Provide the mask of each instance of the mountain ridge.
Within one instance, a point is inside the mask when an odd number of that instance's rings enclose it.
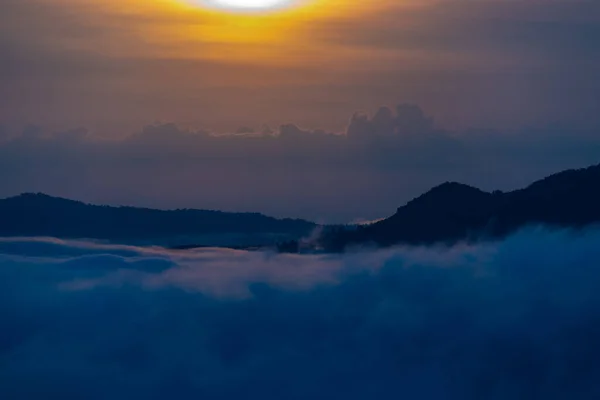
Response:
[[[134,241],[149,244],[165,244],[179,248],[210,246],[251,248],[273,247],[279,244],[280,251],[295,252],[305,249],[338,252],[353,246],[372,245],[385,247],[400,244],[415,245],[444,244],[497,239],[530,225],[544,225],[558,227],[579,228],[600,222],[600,163],[586,168],[562,171],[534,182],[521,189],[505,192],[499,191],[487,192],[465,184],[449,181],[436,186],[399,207],[393,215],[368,225],[348,227],[326,227],[317,239],[304,242],[299,240],[307,236],[319,225],[300,219],[278,219],[258,213],[233,213],[211,210],[185,209],[161,210],[140,207],[95,205],[40,193],[27,193],[0,200],[0,237],[15,236],[51,236],[61,238],[85,238],[124,242]]]
[[[218,245],[218,240],[207,243],[198,240],[217,235],[222,238],[235,236],[246,237],[256,242],[271,241],[278,237],[285,239],[301,237],[307,234],[317,226],[313,222],[297,219],[278,219],[258,213],[235,213],[211,210],[189,209],[160,210],[140,207],[123,206],[119,207],[89,204],[80,201],[51,196],[43,193],[22,193],[22,194],[0,200],[0,237],[15,236],[50,236],[60,238],[83,238],[113,241],[144,241],[150,243],[154,241],[166,241],[172,245],[182,246],[194,244],[207,245],[213,244]],[[264,236],[263,240],[256,240],[260,234]]]
[[[321,238],[320,246],[332,251],[341,251],[350,246],[369,244],[385,247],[398,244],[421,245],[440,243],[452,244],[461,241],[472,241],[501,238],[519,229],[532,225],[543,225],[560,227],[579,228],[600,222],[600,163],[586,168],[562,171],[534,182],[524,188],[507,192],[498,191],[486,192],[471,186],[455,182],[447,182],[437,186],[399,207],[394,215],[369,225],[350,230],[339,229],[328,233]]]

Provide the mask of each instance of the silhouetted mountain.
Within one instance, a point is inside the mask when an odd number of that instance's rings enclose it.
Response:
[[[450,243],[500,238],[528,225],[542,225],[577,228],[600,222],[600,165],[584,169],[561,172],[536,182],[524,189],[505,193],[498,191],[490,193],[459,183],[444,183],[400,207],[393,216],[370,225],[351,228],[329,227],[313,247],[332,251],[340,251],[352,245],[372,244],[377,245]],[[39,194],[24,194],[0,201],[0,236],[50,236],[62,238],[90,238],[114,241],[170,245],[180,248],[211,245],[244,248],[278,244],[278,250],[285,252],[298,252],[300,247],[296,239],[306,235],[317,226],[313,223],[301,220],[277,219],[254,213],[232,213],[189,209],[166,211],[141,208],[100,206]]]
[[[284,219],[280,220],[255,213],[230,213],[215,211],[184,209],[170,211],[129,207],[115,207],[91,205],[76,201],[53,197],[43,194],[23,194],[15,197],[0,200],[0,236],[49,236],[61,238],[89,238],[125,242],[144,242],[177,245],[205,244],[218,245],[224,240],[235,242],[235,237],[250,238],[252,242],[244,245],[255,245],[261,242],[273,242],[306,235],[315,227],[313,223],[301,220]]]
[[[368,226],[360,226],[355,229],[339,230],[324,236],[322,245],[327,249],[339,251],[351,245],[371,243],[377,245],[451,243],[463,240],[469,241],[502,237],[528,225],[544,225],[577,228],[600,222],[600,164],[585,169],[564,171],[536,182],[527,188],[505,193],[498,191],[490,193],[459,183],[444,183],[399,208],[393,216]]]

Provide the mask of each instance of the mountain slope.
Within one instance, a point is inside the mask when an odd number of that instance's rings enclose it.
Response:
[[[585,169],[564,171],[536,182],[524,189],[505,193],[499,192],[489,193],[460,183],[446,183],[439,186],[399,208],[394,215],[377,223],[354,230],[337,231],[324,237],[322,245],[331,250],[342,250],[348,246],[369,243],[377,245],[451,243],[463,240],[477,240],[502,237],[528,225],[546,225],[562,227],[580,227],[600,222],[600,164]]]
[[[286,237],[296,237],[304,235],[314,229],[315,225],[307,221],[286,219],[281,220],[254,213],[231,213],[201,210],[173,210],[169,211],[129,207],[115,207],[91,205],[76,201],[53,197],[42,194],[23,194],[15,197],[0,200],[0,236],[51,236],[61,238],[89,238],[119,241],[169,239],[175,244],[196,243],[192,240],[200,236],[217,235],[272,235]]]

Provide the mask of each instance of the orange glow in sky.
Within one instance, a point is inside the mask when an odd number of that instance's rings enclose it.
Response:
[[[146,4],[141,22],[132,27],[146,44],[142,47],[160,57],[195,59],[268,65],[288,65],[311,64],[314,59],[323,60],[323,54],[331,54],[330,49],[326,49],[310,40],[307,36],[315,23],[326,20],[334,15],[343,15],[352,8],[357,8],[349,0],[157,0]],[[127,10],[128,14],[140,14],[140,0],[126,0],[131,7]],[[143,20],[153,20],[153,24],[144,24]]]

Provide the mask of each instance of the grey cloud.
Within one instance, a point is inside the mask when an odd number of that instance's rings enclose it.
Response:
[[[397,106],[395,114],[389,107],[381,107],[370,120],[368,115],[360,113],[355,113],[350,122],[347,132],[348,137],[352,138],[401,135],[426,135],[434,132],[434,126],[432,118],[425,116],[424,112],[419,106],[412,104],[402,104]]]
[[[398,206],[436,185],[449,180],[472,184],[486,190],[519,188],[547,175],[568,168],[582,167],[597,163],[600,158],[600,141],[595,132],[560,126],[529,128],[514,133],[485,130],[449,131],[433,124],[433,119],[416,105],[400,105],[396,111],[384,107],[372,115],[356,114],[351,118],[346,135],[298,127],[294,124],[283,125],[273,134],[215,135],[209,131],[184,129],[172,123],[148,125],[136,134],[117,139],[106,139],[82,129],[53,133],[30,126],[21,135],[11,132],[0,145],[0,196],[9,196],[24,192],[42,192],[97,203],[136,205],[164,208],[205,208],[238,211],[257,211],[284,217],[302,217],[321,222],[346,222],[358,219],[373,219],[391,215]]]

